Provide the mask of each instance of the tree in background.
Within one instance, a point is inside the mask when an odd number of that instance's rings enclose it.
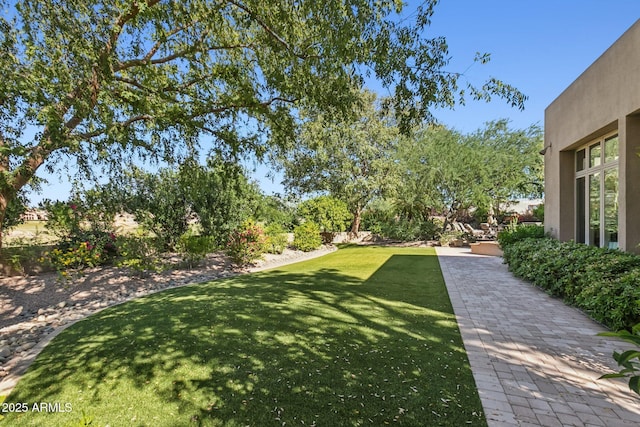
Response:
[[[471,207],[488,211],[490,208],[499,209],[500,205],[517,197],[539,195],[542,179],[542,160],[538,152],[542,146],[542,133],[537,125],[523,130],[511,130],[507,120],[486,123],[485,128],[468,135],[464,135],[441,126],[430,126],[417,133],[416,138],[403,140],[398,151],[399,168],[403,175],[395,195],[398,211],[410,216],[424,215],[433,209],[446,215],[445,228],[454,220],[460,211]]]
[[[127,181],[119,185],[115,190],[121,194],[121,201],[123,210],[133,215],[136,222],[152,233],[160,240],[163,250],[174,250],[180,237],[189,230],[189,220],[193,212],[190,200],[183,190],[179,172],[169,169],[162,169],[155,173],[150,173],[136,168],[129,171]],[[114,192],[113,186],[110,191]]]
[[[459,133],[442,126],[432,125],[417,133],[415,139],[404,140],[398,152],[400,168],[403,174],[396,198],[396,202],[401,211],[424,215],[427,210],[440,212],[445,215],[444,230],[455,219],[459,211],[474,206],[484,206],[488,202],[484,178],[484,171],[479,168],[483,154],[465,144],[463,136]]]
[[[197,218],[203,235],[212,237],[217,245],[221,245],[226,242],[231,232],[236,229],[246,220],[255,216],[263,202],[263,198],[256,183],[249,180],[245,171],[237,162],[223,159],[220,155],[208,158],[206,167],[191,161],[181,165],[179,173],[181,192],[187,198],[191,211]]]
[[[355,109],[354,116],[330,117],[321,112],[307,111],[295,148],[279,159],[280,164],[284,170],[284,183],[287,188],[302,194],[325,192],[346,203],[352,215],[352,225],[351,232],[358,233],[363,210],[374,197],[378,196],[394,182],[395,165],[393,155],[400,136],[398,128],[393,121],[381,111],[372,92],[360,92],[361,104]]]
[[[539,126],[533,125],[525,129],[510,129],[508,120],[504,119],[486,123],[486,127],[466,136],[466,144],[472,149],[482,153],[481,164],[477,166],[485,171],[485,181],[484,188],[491,201],[491,206],[495,215],[499,216],[502,206],[506,207],[514,198],[529,197],[541,197],[544,187],[543,156],[538,155],[543,146],[543,131]]]
[[[262,197],[256,184],[248,179],[243,168],[231,161],[225,160],[219,156],[208,158],[206,166],[200,165],[194,160],[190,160],[180,165],[179,169],[164,168],[152,173],[134,167],[125,174],[126,178],[102,187],[100,191],[106,199],[116,199],[120,210],[134,215],[135,220],[149,231],[153,232],[162,242],[165,249],[174,249],[179,240],[190,228],[190,223],[198,222],[201,234],[212,238],[215,244],[219,246],[225,244],[232,231],[236,229],[246,220],[254,216]]]
[[[299,225],[296,212],[298,201],[294,196],[290,195],[284,197],[278,194],[273,195],[263,195],[256,207],[254,214],[256,221],[262,222],[268,226],[273,225],[277,228],[281,228],[283,232],[292,231],[295,226]]]
[[[223,3],[204,0],[66,0],[0,0],[0,225],[5,219],[8,205],[44,165],[51,170],[59,159],[77,160],[83,178],[88,178],[94,169],[115,172],[137,157],[172,161],[197,149],[203,135],[222,151],[263,154],[275,147],[287,147],[293,140],[295,113],[306,106],[321,112],[331,108],[348,115],[358,96],[350,88],[361,86],[365,77],[375,77],[394,95],[387,104],[397,111],[401,127],[408,130],[411,122],[429,117],[432,106],[452,106],[465,95],[484,100],[495,94],[521,109],[526,97],[512,87],[492,78],[476,86],[458,87],[461,74],[444,70],[450,61],[445,38],[424,38],[437,0],[425,0],[408,19],[397,19],[403,3],[393,0],[231,0]],[[488,56],[478,54],[477,61],[486,63]]]
[[[330,233],[341,232],[345,231],[351,220],[353,219],[345,202],[329,196],[320,196],[315,198],[306,200],[301,203],[298,208],[298,214],[306,220],[314,222],[320,227],[320,231]]]

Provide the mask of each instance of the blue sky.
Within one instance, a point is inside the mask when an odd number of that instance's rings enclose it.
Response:
[[[431,26],[426,35],[430,37],[445,36],[448,42],[451,61],[447,71],[464,72],[467,81],[480,85],[489,77],[495,77],[515,86],[528,96],[524,111],[513,108],[498,98],[489,103],[468,101],[466,105],[457,107],[453,110],[436,110],[435,115],[440,122],[467,134],[481,128],[489,121],[505,118],[510,120],[513,128],[526,128],[534,124],[544,126],[544,109],[568,86],[601,55],[629,28],[640,18],[640,0],[441,0],[436,7]],[[267,168],[258,168],[256,175],[266,193],[283,191],[279,184],[262,177]],[[483,65],[472,62],[476,52],[491,54],[491,62]],[[410,16],[417,2],[411,0],[403,15]]]
[[[427,35],[431,37],[444,36],[448,42],[451,61],[448,71],[466,73],[464,78],[479,85],[488,77],[495,77],[515,86],[529,97],[523,112],[507,106],[504,101],[497,99],[489,103],[469,101],[466,106],[435,112],[436,119],[448,126],[466,133],[483,127],[485,122],[503,118],[510,119],[513,128],[525,128],[533,124],[544,125],[544,109],[640,17],[640,0],[441,0],[437,6]],[[32,203],[44,197],[66,199],[70,186],[51,177],[51,186],[44,189],[43,195],[32,196]],[[264,177],[269,168],[260,166],[253,173],[266,193],[282,192],[282,186]],[[476,52],[491,53],[491,61],[484,65],[472,63]],[[411,14],[412,9],[411,1],[405,13]]]
[[[631,26],[640,18],[640,0],[441,0],[435,11],[431,28],[434,34],[447,37],[452,58],[451,71],[463,71],[470,63],[476,51],[491,53],[491,62],[485,65],[475,65],[467,72],[470,82],[480,82],[487,76],[494,76],[514,85],[529,97],[524,112],[509,107],[499,100],[489,103],[473,103],[453,111],[442,111],[436,115],[442,122],[464,132],[476,130],[488,121],[500,118],[510,118],[514,127],[523,128],[536,123],[543,125],[545,108]]]

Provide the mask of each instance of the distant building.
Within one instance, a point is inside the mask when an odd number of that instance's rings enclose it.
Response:
[[[26,211],[21,215],[21,219],[24,221],[47,221],[48,217],[48,215],[46,211],[37,209],[30,209]]]
[[[545,228],[553,236],[564,241],[571,240],[597,246],[638,252],[640,240],[640,20],[632,26],[555,100],[545,109]]]

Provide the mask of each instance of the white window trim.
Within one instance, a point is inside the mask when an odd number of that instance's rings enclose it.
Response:
[[[590,212],[589,207],[589,189],[590,181],[589,177],[594,174],[600,173],[599,191],[600,197],[599,215],[600,221],[599,234],[600,245],[602,245],[605,239],[605,228],[603,223],[605,216],[605,204],[603,200],[605,193],[605,172],[612,169],[619,168],[619,156],[614,160],[605,163],[605,141],[620,135],[617,130],[590,141],[590,142],[575,149],[574,154],[574,188],[576,188],[578,178],[585,177],[585,190],[583,211],[585,214],[584,227],[585,243],[591,245],[589,229],[590,220],[589,215]],[[599,165],[595,166],[590,166],[590,147],[600,143],[601,151],[601,161]],[[585,151],[585,164],[583,170],[577,172],[577,153],[584,149]],[[576,238],[578,232],[577,227],[578,221],[576,208],[576,229],[574,231]],[[577,209],[578,196],[576,193],[574,203]],[[618,138],[618,150],[620,143]]]

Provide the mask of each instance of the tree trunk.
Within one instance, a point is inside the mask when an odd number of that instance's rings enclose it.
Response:
[[[455,222],[457,214],[459,208],[455,205],[451,205],[448,209],[446,215],[445,213],[445,218],[442,230],[443,234],[444,233],[448,230],[446,229]]]
[[[362,209],[358,207],[354,213],[353,212],[354,217],[351,229],[351,231],[350,231],[352,235],[357,236],[359,232],[360,225],[361,223]]]
[[[2,253],[3,241],[4,237],[3,228],[4,221],[6,214],[7,207],[9,202],[9,199],[5,193],[0,193],[0,254]]]

